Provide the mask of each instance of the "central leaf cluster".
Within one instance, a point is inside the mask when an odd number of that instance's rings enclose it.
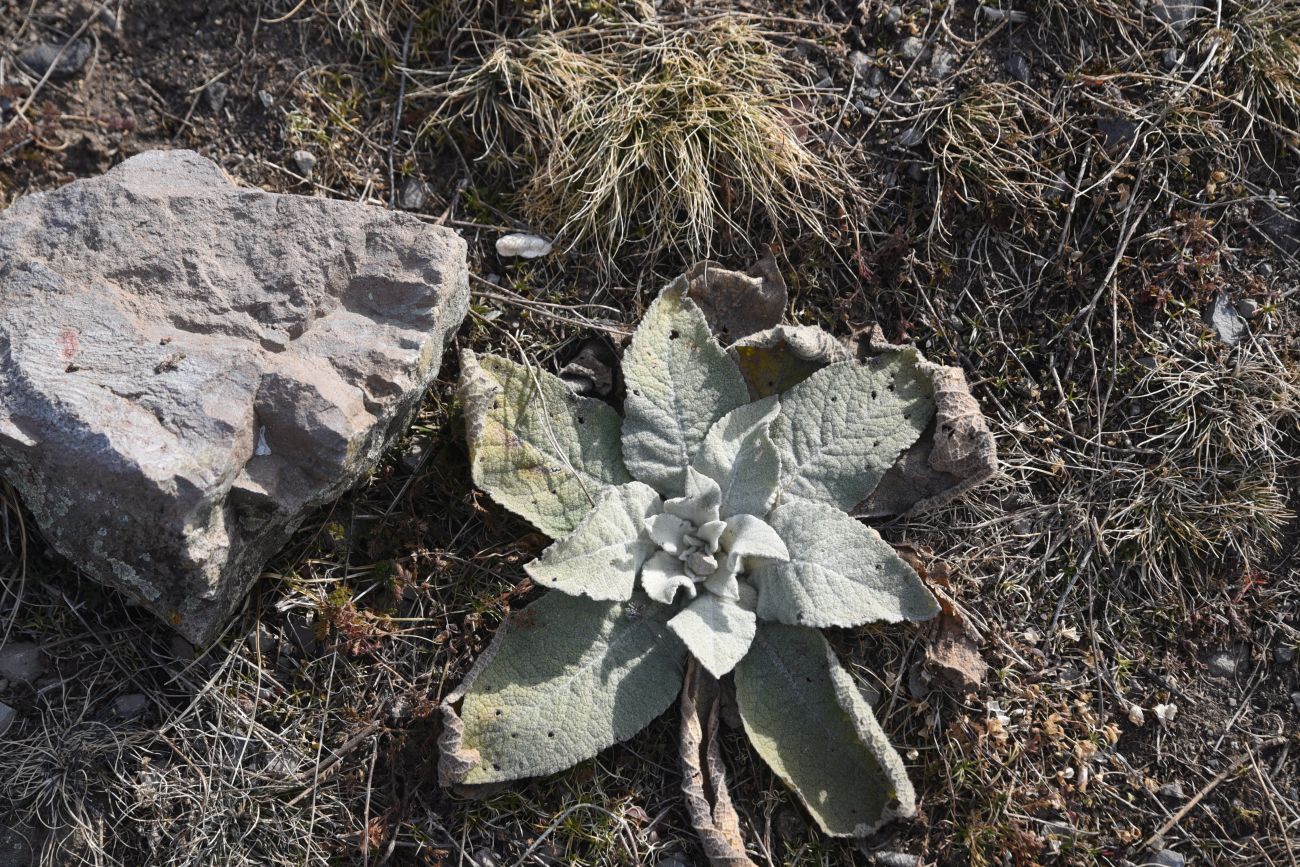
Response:
[[[789,560],[789,552],[777,533],[759,517],[745,513],[721,518],[721,488],[715,480],[691,468],[688,472],[687,495],[668,499],[663,505],[664,511],[646,518],[645,529],[659,550],[643,565],[640,578],[643,590],[654,600],[671,606],[681,590],[687,599],[696,599],[698,584],[707,592],[750,608],[756,596],[749,585],[741,581],[750,562],[758,560]]]
[[[582,483],[572,494],[588,500],[586,514],[526,569],[543,587],[604,601],[630,601],[637,590],[674,611],[666,625],[710,673],[719,678],[733,670],[751,648],[761,621],[807,626],[852,625],[874,619],[896,620],[932,612],[934,603],[917,578],[880,537],[843,512],[864,497],[929,419],[924,393],[898,370],[872,370],[850,363],[831,365],[784,393],[752,400],[739,368],[713,339],[701,313],[680,293],[664,291],[636,333],[622,360],[627,392],[619,439],[627,476],[606,480],[599,491]]]

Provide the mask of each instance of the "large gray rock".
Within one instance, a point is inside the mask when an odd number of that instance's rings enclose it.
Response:
[[[137,155],[103,176],[21,199],[0,215],[0,463],[54,546],[91,575],[128,593],[199,644],[214,636],[271,554],[285,543],[310,509],[335,497],[361,478],[406,425],[438,368],[445,342],[463,318],[469,303],[464,241],[406,214],[340,201],[272,194],[235,186],[215,164],[190,151]]]

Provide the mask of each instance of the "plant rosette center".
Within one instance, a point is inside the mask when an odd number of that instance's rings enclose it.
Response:
[[[645,531],[658,548],[643,565],[640,577],[641,587],[650,599],[672,606],[680,597],[695,601],[700,590],[753,611],[758,593],[745,579],[747,568],[761,560],[789,561],[789,552],[773,527],[754,515],[740,514],[722,518],[720,509],[721,489],[715,481],[692,470],[686,496],[671,498],[663,503],[663,511],[645,519]]]

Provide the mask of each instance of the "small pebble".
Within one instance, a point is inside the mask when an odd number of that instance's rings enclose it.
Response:
[[[0,675],[10,680],[32,684],[48,670],[48,664],[38,645],[30,642],[14,642],[0,650]]]
[[[1180,853],[1167,849],[1141,856],[1144,860],[1138,862],[1145,867],[1184,867],[1186,860]]]
[[[316,157],[310,152],[306,150],[296,150],[292,156],[294,163],[298,169],[300,174],[306,177],[310,176],[317,162]]]
[[[4,702],[0,702],[0,736],[4,735],[6,731],[10,728],[16,719],[17,715],[17,711],[12,707]]]
[[[255,657],[260,653],[263,661],[274,658],[280,641],[264,624],[259,623],[244,638],[245,646],[249,654]]]
[[[263,89],[257,90],[257,96],[263,107],[269,110],[275,105],[275,98],[267,91]]]
[[[148,707],[148,699],[142,694],[136,693],[117,697],[113,704],[113,712],[122,719],[133,719],[142,715]]]
[[[1180,781],[1173,781],[1160,786],[1158,793],[1159,797],[1180,801],[1185,799],[1185,791]]]
[[[224,105],[229,92],[229,86],[222,82],[218,81],[210,83],[204,90],[204,95],[205,101],[210,111],[214,113],[219,113]]]
[[[861,51],[855,50],[848,55],[848,61],[858,80],[862,82],[866,80],[872,68],[871,60],[868,55]]]
[[[1207,659],[1206,663],[1210,675],[1225,678],[1232,678],[1236,675],[1237,661],[1231,654],[1225,652],[1216,652]]]
[[[920,127],[911,127],[901,132],[896,138],[896,142],[900,147],[909,148],[914,147],[922,143],[925,137],[923,132]]]
[[[898,23],[903,18],[903,12],[900,6],[895,5],[890,7],[886,12],[883,19],[883,23],[888,26],[892,26]]]
[[[19,53],[18,58],[19,62],[35,75],[44,77],[48,71],[51,80],[62,80],[72,78],[81,72],[93,52],[92,42],[85,39],[77,39],[66,46],[56,43],[41,43],[30,46]]]
[[[892,851],[877,851],[872,854],[873,863],[879,867],[919,867],[923,863],[920,856],[907,853]]]
[[[552,244],[547,240],[536,235],[519,233],[510,233],[497,239],[495,244],[498,255],[502,257],[519,257],[529,259],[545,256],[552,251]]]
[[[1285,665],[1291,663],[1295,657],[1295,648],[1289,645],[1281,645],[1274,649],[1274,658],[1277,663]]]
[[[1161,62],[1164,68],[1171,71],[1177,69],[1181,64],[1184,55],[1176,49],[1172,48],[1168,48],[1161,54]]]
[[[908,37],[902,41],[899,45],[898,51],[903,58],[910,61],[914,60],[920,56],[924,50],[925,44],[920,38],[914,37]]]
[[[952,70],[956,61],[956,56],[949,52],[939,49],[933,53],[930,64],[930,71],[933,76],[940,79],[945,78]]]
[[[1015,79],[1023,83],[1029,81],[1030,71],[1029,64],[1024,56],[1018,53],[1013,53],[1007,57],[1004,63],[1004,69]]]
[[[500,867],[500,861],[494,853],[490,849],[482,848],[475,852],[473,860],[476,867]]]
[[[113,33],[120,33],[122,28],[122,21],[118,14],[106,7],[102,7],[99,11],[98,15],[98,19],[101,24]]]
[[[429,185],[423,181],[415,178],[408,178],[403,183],[399,195],[399,205],[403,210],[412,211],[418,211],[424,208],[428,200],[430,193]]]
[[[1300,711],[1300,692],[1293,692],[1290,696],[1291,700],[1297,711]]]
[[[1259,315],[1261,306],[1257,301],[1247,298],[1237,302],[1236,307],[1239,314],[1246,320],[1250,320]]]
[[[1214,330],[1220,341],[1230,346],[1235,346],[1245,338],[1248,332],[1246,325],[1225,293],[1219,293],[1205,319],[1207,323]]]

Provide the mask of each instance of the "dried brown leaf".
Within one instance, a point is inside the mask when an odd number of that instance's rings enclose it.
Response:
[[[696,829],[712,867],[757,867],[747,856],[736,813],[728,792],[725,770],[720,754],[718,731],[722,704],[719,683],[692,658],[688,661],[681,701],[682,721],[680,751],[683,775],[683,789],[692,826]]]

